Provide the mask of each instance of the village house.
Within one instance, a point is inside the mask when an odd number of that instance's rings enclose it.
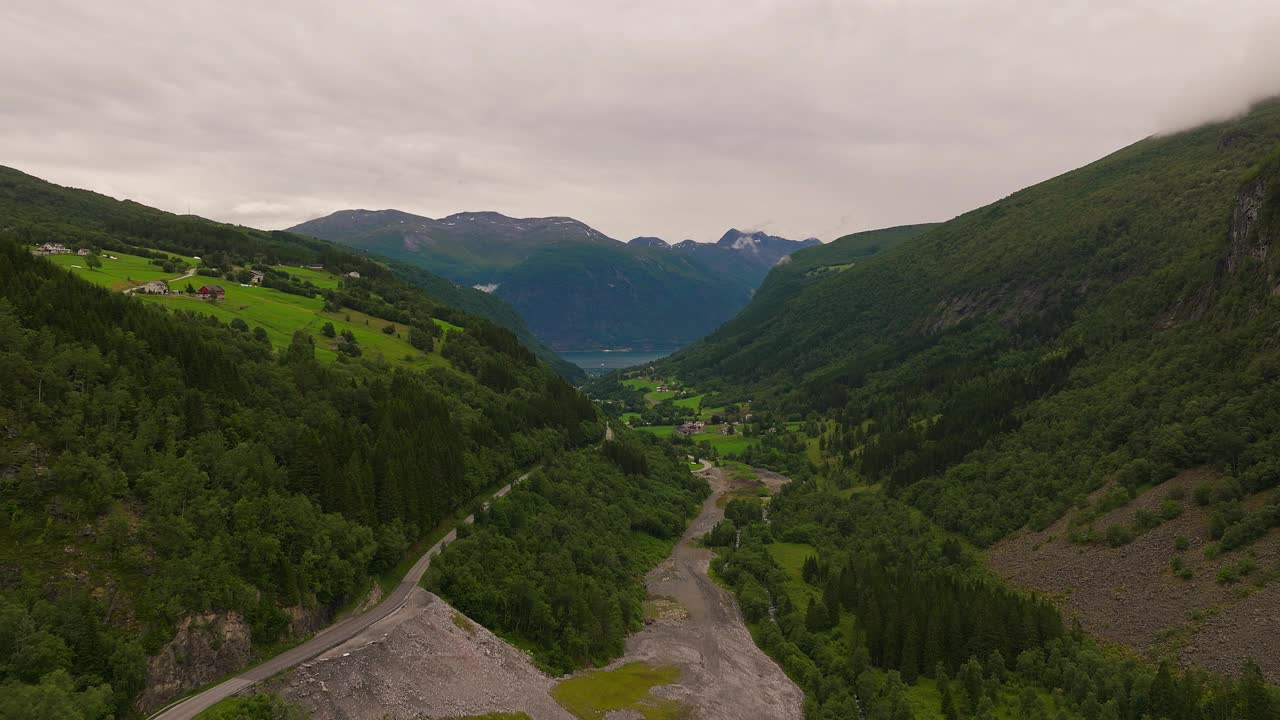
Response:
[[[170,291],[168,286],[164,281],[156,280],[144,284],[138,288],[137,292],[140,292],[148,294],[169,294]]]
[[[81,248],[75,253],[79,256],[87,256],[91,254],[91,251],[87,248]]]
[[[250,277],[250,283],[254,285],[261,285],[265,276],[265,273],[261,271],[251,270],[249,271]]]
[[[688,436],[701,433],[705,430],[705,423],[701,421],[695,421],[691,422],[685,422],[677,428],[677,432],[683,435]]]
[[[359,271],[351,271],[346,273],[346,277],[357,279],[361,277]]]
[[[70,250],[60,243],[45,243],[32,252],[38,255],[48,255],[71,254]]]
[[[225,294],[224,288],[219,285],[202,285],[196,292],[197,296],[203,299],[207,300],[211,299],[215,300],[224,298]]]
[[[322,271],[325,267],[322,265],[307,265],[306,269],[318,271]]]

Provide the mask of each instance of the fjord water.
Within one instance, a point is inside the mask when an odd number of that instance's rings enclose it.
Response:
[[[635,351],[565,351],[559,353],[562,357],[580,367],[590,374],[602,374],[615,370],[649,363],[667,356],[671,352]]]

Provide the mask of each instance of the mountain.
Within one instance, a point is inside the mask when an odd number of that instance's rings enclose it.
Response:
[[[502,273],[524,261],[533,252],[547,245],[567,242],[600,245],[615,244],[614,240],[572,218],[561,217],[516,219],[494,212],[470,212],[458,213],[438,220],[394,210],[345,210],[295,226],[289,231],[337,242],[390,258],[409,261],[463,285],[485,285],[501,281]]]
[[[1275,623],[1257,625],[1280,605],[1275,584],[1249,578],[1280,553],[1280,378],[1275,329],[1280,326],[1280,100],[1270,100],[1233,120],[1144,139],[1111,155],[938,225],[897,230],[898,244],[866,257],[860,250],[880,243],[870,235],[797,252],[769,276],[746,309],[711,335],[659,364],[658,373],[710,392],[708,402],[751,400],[754,410],[829,422],[816,441],[823,458],[817,469],[827,487],[878,486],[945,528],[991,549],[991,567],[1020,585],[1057,597],[1092,633],[1145,652],[1236,674],[1242,657],[1255,657],[1268,678],[1280,678]]]
[[[192,216],[179,216],[129,201],[119,201],[96,193],[57,186],[13,169],[0,166],[0,218],[31,223],[65,223],[98,229],[105,236],[124,232],[143,245],[165,251],[180,252],[200,247],[177,239],[184,233],[191,233],[193,242],[225,243],[211,246],[219,252],[240,251],[247,247],[270,254],[274,259],[294,265],[315,263],[334,255],[348,256],[349,261],[366,262],[339,246],[310,237],[278,231],[262,231],[216,223]],[[517,312],[499,298],[469,287],[461,287],[439,276],[410,265],[392,263],[400,275],[407,281],[444,305],[485,318],[511,331],[541,359],[567,378],[576,381],[583,377],[582,371],[553,352],[533,335]]]
[[[821,244],[819,240],[812,238],[800,242],[769,235],[760,231],[745,233],[736,229],[730,229],[715,244],[708,244],[685,241],[672,246],[673,251],[696,260],[716,273],[734,278],[756,287],[779,261],[800,249]]]
[[[360,254],[303,236],[224,225],[50,184],[7,168],[0,171],[0,403],[0,626],[0,716],[67,718],[138,717],[321,628],[343,607],[354,605],[435,528],[527,468],[568,449],[594,447],[604,432],[593,405],[499,325],[443,303]],[[206,277],[264,272],[261,287],[227,281],[224,300],[121,293],[144,273],[173,275],[162,266],[196,259]],[[315,313],[357,329],[338,346],[409,336],[402,352],[424,359],[415,370],[372,352],[325,352]],[[94,251],[73,266],[34,254],[43,242]],[[257,317],[251,333],[240,311],[269,296],[295,300]],[[297,266],[319,264],[335,277]]]
[[[628,245],[643,248],[670,249],[671,245],[660,238],[642,236],[634,238],[628,242]]]
[[[640,237],[623,244],[572,218],[512,218],[493,212],[455,214],[439,220],[392,210],[347,210],[297,225],[289,231],[334,241],[429,270],[459,283],[481,288],[512,304],[540,339],[560,350],[612,349],[669,350],[687,344],[711,331],[744,305],[771,267],[791,252],[818,243],[817,239],[798,242],[760,233],[729,232],[715,245],[686,241],[673,246],[656,237]]]

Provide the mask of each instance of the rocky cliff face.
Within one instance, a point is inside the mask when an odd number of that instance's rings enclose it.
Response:
[[[249,626],[238,612],[218,613],[210,612],[188,617],[182,621],[174,638],[156,655],[148,660],[146,688],[137,703],[138,709],[145,713],[160,707],[191,690],[211,682],[248,664],[252,657],[252,645]]]
[[[245,667],[255,658],[250,626],[238,612],[208,612],[187,617],[180,623],[173,639],[148,661],[146,687],[135,705],[140,712],[149,713],[167,704],[190,691],[220,679]],[[307,609],[300,607],[285,608],[289,619],[288,632],[290,637],[301,638],[326,626],[331,619],[331,613],[325,608]]]
[[[1259,216],[1267,197],[1268,185],[1265,177],[1259,176],[1245,185],[1238,194],[1230,228],[1230,249],[1226,263],[1227,273],[1233,273],[1241,269],[1250,258],[1260,261],[1265,261],[1269,247],[1269,238],[1263,238],[1257,233]]]

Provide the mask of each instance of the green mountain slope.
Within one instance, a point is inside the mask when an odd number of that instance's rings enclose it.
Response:
[[[542,248],[506,274],[496,293],[520,311],[534,333],[559,349],[621,348],[668,350],[694,341],[727,319],[750,299],[751,287],[732,278],[714,275],[692,260],[667,250],[634,248],[619,244],[600,246],[568,243]]]
[[[126,200],[122,201],[88,191],[62,187],[0,165],[0,219],[25,242],[69,242],[73,239],[99,244],[102,248],[126,251],[139,247],[180,254],[202,256],[212,268],[227,255],[291,266],[315,264],[353,269],[374,265],[363,257],[326,241],[287,232],[265,231],[211,222],[198,217],[177,215]],[[515,333],[540,358],[574,381],[583,377],[580,369],[566,362],[536,339],[516,312],[497,297],[466,287],[461,287],[419,268],[398,265],[394,268],[403,279],[421,289],[443,306],[484,317]]]
[[[493,212],[455,214],[438,220],[396,211],[346,210],[293,227],[292,231],[334,241],[432,271],[463,284],[483,287],[514,306],[538,337],[559,350],[630,348],[641,350],[671,350],[701,337],[740,310],[771,266],[792,252],[818,242],[814,239],[800,242],[732,229],[716,244],[687,241],[672,246],[656,238],[639,238],[624,245],[572,218],[512,218]]]
[[[0,716],[77,718],[124,717],[154,708],[326,623],[338,608],[367,591],[373,579],[396,568],[411,544],[519,471],[559,451],[597,442],[602,432],[594,406],[498,325],[440,303],[377,264],[317,241],[181,218],[138,205],[54,187],[8,172],[0,205],[0,513]],[[282,350],[203,311],[179,309],[96,285],[32,252],[34,242],[81,244],[116,252],[148,246],[201,257],[211,269],[320,260],[329,268],[363,275],[321,295],[339,313],[389,320],[430,335],[438,320],[454,328],[437,340],[436,362],[419,371],[397,368],[366,355],[321,362],[314,337],[301,328]],[[228,295],[250,289],[228,282]]]
[[[704,341],[671,358],[666,368],[686,381],[796,413],[819,412],[840,421],[828,444],[838,463],[831,471],[889,483],[945,525],[986,544],[1031,521],[1040,527],[1065,511],[1079,495],[1111,479],[1134,492],[1183,468],[1209,463],[1223,467],[1248,493],[1271,488],[1280,478],[1278,379],[1272,338],[1280,310],[1275,290],[1280,260],[1271,249],[1280,188],[1275,150],[1280,142],[1280,102],[1270,100],[1239,119],[1143,140],[1108,157],[956,218],[910,241],[910,252],[889,252],[782,292],[760,292],[749,308]]]

